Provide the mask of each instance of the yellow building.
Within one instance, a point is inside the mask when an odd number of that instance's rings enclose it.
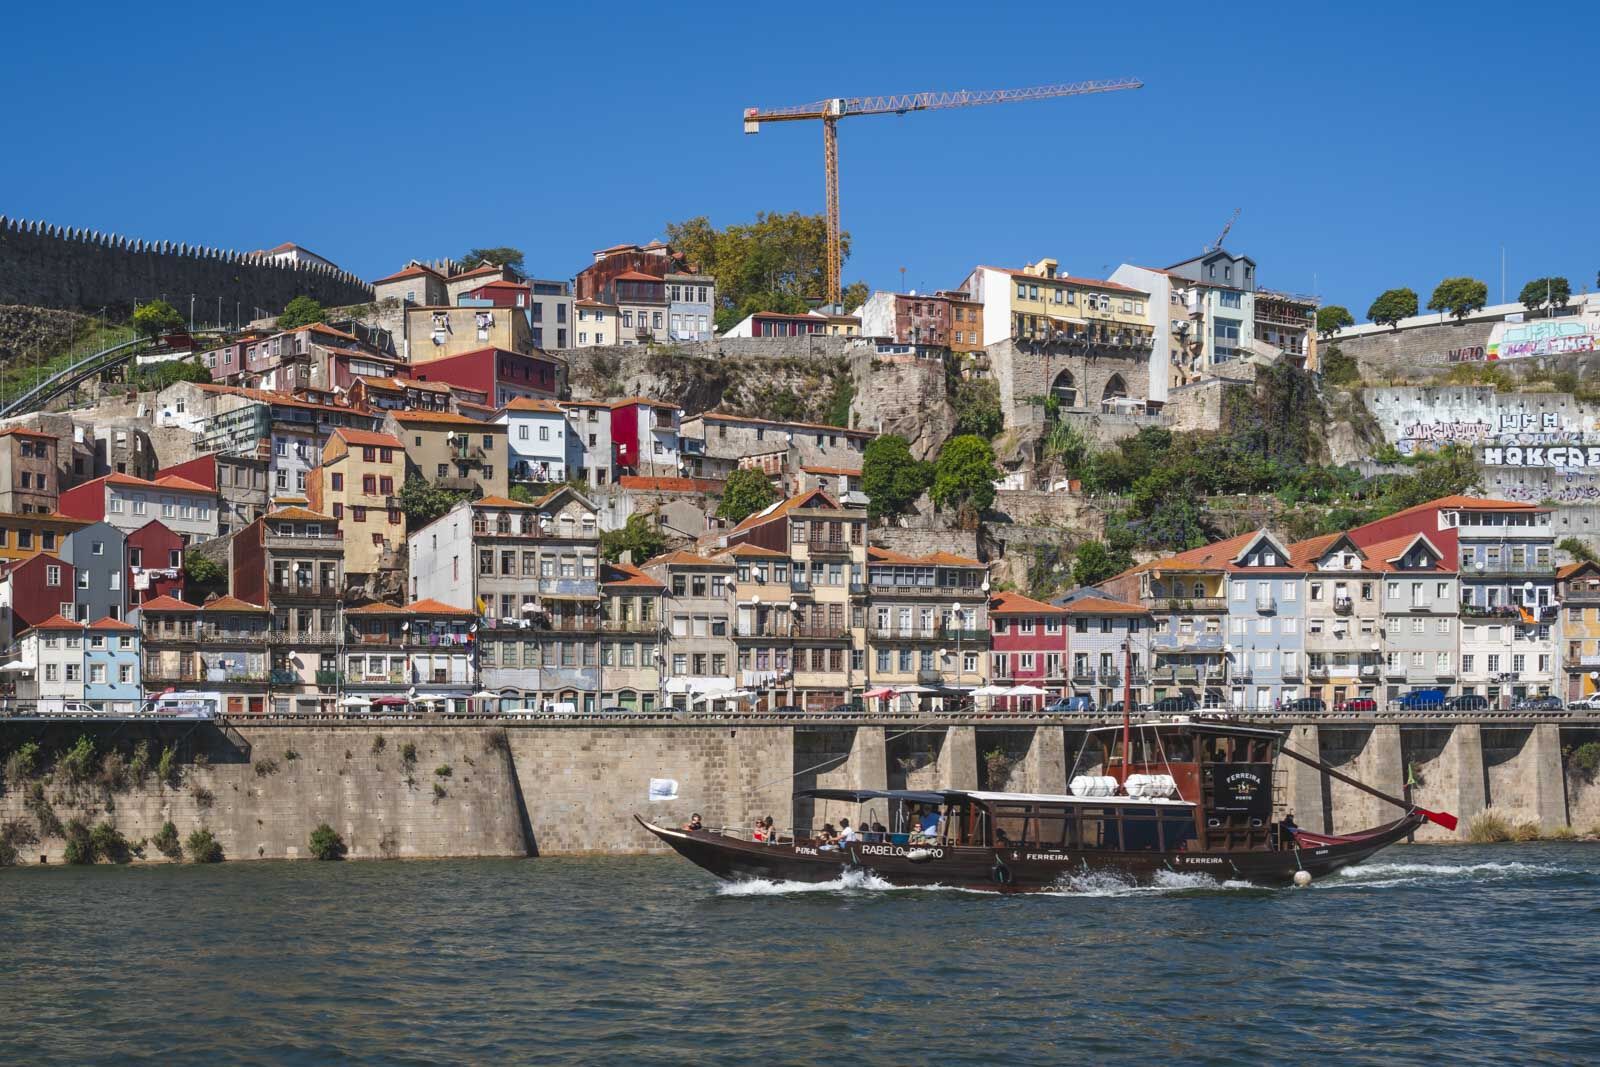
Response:
[[[28,514],[0,514],[0,561],[25,559],[41,551],[51,555],[58,555],[63,541],[68,534],[91,524],[85,520],[68,517],[57,513],[45,514],[32,513]]]
[[[1057,260],[1046,258],[1018,270],[988,266],[977,266],[960,287],[972,302],[981,306],[982,342],[985,346],[1009,339],[1032,342],[1079,342],[1150,349],[1153,342],[1153,321],[1164,320],[1166,308],[1151,310],[1149,293],[1112,281],[1072,276],[1061,272]]]
[[[512,307],[452,306],[410,307],[406,311],[406,341],[410,362],[415,366],[492,347],[523,354],[533,352],[532,336],[525,309]]]
[[[390,434],[341,427],[334,430],[325,445],[320,465],[309,474],[307,488],[311,510],[331,515],[341,522],[345,540],[345,566],[347,574],[374,574],[398,564],[393,554],[405,544],[405,518],[399,503],[399,492],[404,483],[406,455],[402,441]]]
[[[1563,670],[1566,677],[1564,699],[1571,701],[1600,693],[1600,614],[1600,566],[1592,562],[1579,562],[1559,568],[1557,596],[1562,606],[1560,625]]]

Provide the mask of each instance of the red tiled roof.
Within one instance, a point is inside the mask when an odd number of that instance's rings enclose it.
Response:
[[[1438,562],[1431,572],[1423,573],[1456,573],[1457,569],[1424,533],[1408,533],[1401,536],[1367,546],[1365,550],[1368,556],[1369,564],[1376,570],[1388,573],[1416,573],[1401,570],[1394,565],[1392,561],[1400,557],[1419,539],[1426,541],[1438,557]]]
[[[373,284],[377,284],[425,275],[430,275],[443,281],[443,276],[438,271],[420,264],[413,264],[395,273],[376,280]]]
[[[527,284],[503,279],[498,279],[479,285],[475,291],[487,288],[499,288],[523,290],[531,290],[531,286]]]
[[[689,566],[710,567],[722,569],[733,569],[736,564],[702,556],[682,550],[676,550],[651,559],[643,565],[648,566],[662,565],[673,566]]]
[[[749,516],[736,525],[729,533],[736,533],[774,521],[816,496],[821,496],[830,508],[837,508],[837,503],[822,490],[814,489],[785,499]]]
[[[1054,278],[1041,275],[1031,274],[1019,269],[980,265],[976,270],[992,270],[1008,274],[1015,278],[1026,279],[1036,282],[1059,282],[1077,286],[1101,288],[1108,290],[1129,292],[1145,296],[1150,296],[1145,291],[1107,280],[1087,278],[1057,274]]]
[[[692,493],[712,493],[721,491],[726,483],[717,480],[670,476],[653,476],[625,475],[617,478],[617,485],[626,490]]]
[[[1395,513],[1378,522],[1386,521],[1397,516],[1410,515],[1428,511],[1451,510],[1470,510],[1536,512],[1546,510],[1533,504],[1461,495],[1451,495],[1422,503]]]
[[[801,470],[807,473],[838,476],[857,477],[861,476],[863,472],[859,469],[824,466],[801,465]]]
[[[644,573],[636,567],[620,563],[603,563],[603,573],[602,584],[606,586],[660,589],[665,589],[664,584]]]
[[[281,519],[331,522],[336,521],[334,516],[315,512],[303,507],[289,506],[268,513],[264,518],[268,520]]]
[[[867,554],[868,562],[904,565],[933,565],[979,567],[984,566],[980,561],[940,551],[922,556],[912,556],[877,547],[869,547]]]
[[[427,423],[457,425],[467,425],[479,428],[492,425],[457,413],[415,410],[402,410],[387,413],[399,422],[409,424],[422,424]],[[506,427],[498,427],[503,431]]]
[[[104,631],[131,632],[135,631],[135,627],[124,621],[107,616],[89,624],[87,628],[91,630]]]
[[[403,443],[397,438],[390,434],[347,427],[339,427],[334,430],[334,434],[343,438],[351,444],[363,446],[372,446],[396,448],[403,448]]]
[[[1600,564],[1586,560],[1582,560],[1564,565],[1557,570],[1557,579],[1564,579],[1574,576],[1585,569],[1592,569],[1600,574]]]
[[[534,504],[521,502],[505,497],[494,495],[487,495],[473,502],[474,506],[522,508],[534,508]]]
[[[475,613],[467,609],[452,606],[431,598],[424,598],[412,602],[406,605],[403,610],[415,615],[442,615],[466,617],[473,617]]]
[[[206,602],[202,607],[202,611],[265,613],[268,609],[264,606],[255,604],[230,595],[222,595]]]
[[[138,606],[141,611],[197,611],[201,610],[199,606],[177,599],[169,595],[163,595],[151,599]]]
[[[0,436],[26,436],[40,438],[46,438],[52,440],[60,440],[56,435],[40,431],[29,429],[22,427],[11,427],[0,432]]]
[[[612,409],[637,405],[670,410],[677,410],[677,404],[640,396],[633,396],[609,402]]]
[[[82,623],[67,619],[57,613],[34,625],[31,629],[40,630],[62,630],[66,629],[79,630],[84,628]]]
[[[562,413],[562,408],[556,401],[542,398],[518,397],[508,402],[501,410],[506,411],[525,411],[547,413]]]
[[[1072,601],[1063,606],[1068,614],[1105,615],[1150,615],[1149,611],[1137,605],[1091,596]]]
[[[208,487],[180,476],[170,475],[159,476],[154,480],[154,484],[162,487],[190,491],[209,493],[215,492]]]
[[[788,559],[787,553],[751,544],[741,544],[724,554],[737,558]]]
[[[1063,615],[1067,613],[1065,609],[1015,593],[1003,592],[991,597],[989,603],[989,615]]]

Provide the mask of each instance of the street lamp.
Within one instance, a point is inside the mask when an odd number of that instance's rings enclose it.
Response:
[[[964,662],[962,657],[963,619],[963,610],[960,602],[953,602],[952,607],[952,618],[956,628],[957,689],[959,690],[964,679]]]
[[[791,598],[788,605],[790,610],[790,644],[789,671],[790,675],[789,694],[789,705],[795,705],[797,698],[796,688],[797,678],[797,660],[798,614],[800,606],[796,600]]]

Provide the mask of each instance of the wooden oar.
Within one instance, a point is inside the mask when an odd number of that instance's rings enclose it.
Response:
[[[1447,812],[1436,812],[1421,808],[1402,799],[1388,795],[1340,772],[1320,761],[1296,752],[1286,747],[1281,747],[1280,752],[1308,766],[1318,769],[1335,779],[1403,809],[1414,810],[1430,821],[1452,832],[1457,828],[1458,822],[1457,817]]]

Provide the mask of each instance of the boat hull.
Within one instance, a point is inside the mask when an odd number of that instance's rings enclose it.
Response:
[[[1219,882],[1242,881],[1265,886],[1288,885],[1302,869],[1315,880],[1361,861],[1410,834],[1423,822],[1423,816],[1411,812],[1397,821],[1342,841],[1288,850],[1236,852],[1129,852],[938,846],[921,847],[859,842],[831,851],[803,843],[770,845],[742,840],[707,831],[672,830],[638,819],[638,823],[688,860],[722,879],[824,883],[858,872],[901,887],[940,886],[1006,892],[1058,890],[1080,875],[1104,874],[1134,885],[1153,884],[1173,874],[1200,874]]]

